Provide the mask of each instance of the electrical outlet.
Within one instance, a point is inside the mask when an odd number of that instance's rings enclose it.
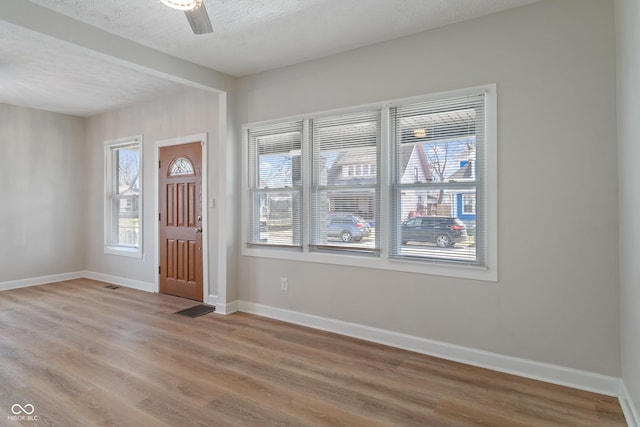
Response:
[[[288,289],[288,280],[286,277],[282,277],[281,280],[281,290],[283,291],[287,291]]]

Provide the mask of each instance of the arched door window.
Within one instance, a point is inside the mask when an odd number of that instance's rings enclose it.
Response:
[[[192,175],[194,174],[194,170],[192,162],[188,159],[184,157],[179,157],[173,161],[169,170],[169,176],[179,176]]]

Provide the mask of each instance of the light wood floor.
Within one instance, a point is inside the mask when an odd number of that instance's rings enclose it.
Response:
[[[565,426],[625,426],[617,399],[516,377],[246,314],[221,315],[209,314],[192,320],[172,313],[195,304],[191,301],[123,288],[115,290],[105,289],[106,284],[89,280],[76,280],[60,283],[0,292],[0,425],[18,425],[10,419],[12,404],[33,405],[38,421],[21,423],[36,426],[227,426],[244,425],[267,426]]]

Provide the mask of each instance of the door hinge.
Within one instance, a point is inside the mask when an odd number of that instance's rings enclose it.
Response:
[[[159,163],[159,170],[161,167],[161,161],[160,159],[158,165]]]
[[[161,221],[161,213],[159,213],[159,221]]]
[[[161,266],[159,266],[158,274],[160,275],[161,273]]]

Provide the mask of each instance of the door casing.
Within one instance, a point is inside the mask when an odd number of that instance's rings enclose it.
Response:
[[[158,273],[160,266],[160,252],[159,223],[158,219],[160,211],[159,200],[159,170],[157,166],[160,160],[160,148],[197,142],[201,142],[202,146],[202,223],[203,233],[202,237],[203,277],[203,298],[205,303],[209,302],[209,223],[208,212],[209,208],[208,185],[208,152],[207,133],[193,135],[156,141],[154,145],[154,222],[154,275],[155,291],[159,293],[160,289],[160,282]]]

